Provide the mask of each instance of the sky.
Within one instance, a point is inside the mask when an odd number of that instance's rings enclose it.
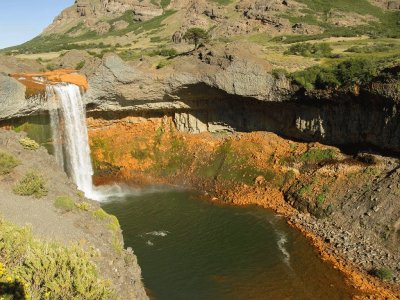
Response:
[[[9,0],[7,1],[1,0],[0,19],[0,49],[3,48],[20,44],[33,38],[42,32],[64,8],[71,6],[74,2],[74,0]]]

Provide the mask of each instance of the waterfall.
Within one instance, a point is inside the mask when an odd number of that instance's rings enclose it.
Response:
[[[61,167],[65,168],[76,184],[79,190],[83,191],[88,198],[96,199],[93,187],[92,179],[93,171],[90,156],[90,151],[86,121],[86,114],[85,107],[82,101],[80,90],[78,86],[71,84],[59,84],[47,86],[47,97],[49,105],[51,124],[55,155],[58,163]]]

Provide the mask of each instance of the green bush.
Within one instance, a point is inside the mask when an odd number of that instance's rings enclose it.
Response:
[[[108,228],[115,232],[119,230],[120,229],[120,225],[118,219],[113,215],[111,215],[105,212],[103,209],[99,208],[93,214],[96,219],[106,222]]]
[[[337,79],[344,85],[353,84],[366,84],[370,82],[374,77],[378,75],[379,71],[378,65],[372,61],[374,60],[368,59],[353,59],[344,61],[337,66],[335,71]]]
[[[26,174],[19,183],[15,186],[13,190],[15,194],[21,195],[24,196],[32,196],[32,195],[36,198],[40,198],[46,196],[48,192],[48,190],[46,186],[45,181],[42,176],[33,171],[31,171],[27,173]]]
[[[325,160],[331,160],[335,158],[336,154],[335,150],[331,149],[326,149],[312,148],[302,154],[301,159],[303,162],[312,163],[316,163]]]
[[[300,43],[293,45],[283,54],[290,55],[288,54],[294,55],[298,55],[306,57],[329,57],[332,53],[332,49],[329,44],[325,43],[317,43],[313,44],[309,43]]]
[[[20,162],[13,156],[4,152],[1,152],[0,150],[0,175],[4,175],[10,173],[14,168],[20,164]]]
[[[19,138],[19,143],[25,148],[23,149],[32,150],[36,150],[40,148],[40,145],[35,141],[27,137],[25,137],[20,139]]]
[[[100,278],[96,267],[91,261],[91,257],[95,255],[92,251],[88,251],[76,246],[65,247],[55,243],[45,243],[33,238],[31,232],[26,228],[21,228],[0,219],[0,282],[7,282],[23,288],[23,297],[13,299],[113,299],[115,294],[108,281]]]
[[[386,52],[392,50],[392,49],[397,46],[394,44],[378,44],[374,45],[356,46],[352,46],[344,52],[361,53],[369,53],[382,52]]]
[[[393,273],[390,269],[386,268],[380,268],[378,269],[374,269],[370,272],[373,276],[377,277],[382,280],[391,280],[393,277]]]
[[[379,75],[381,67],[380,63],[371,59],[350,59],[342,62],[335,66],[329,67],[314,66],[304,70],[293,73],[291,76],[294,81],[302,86],[307,90],[331,88],[335,88],[354,85],[355,84],[366,85],[372,81],[372,79]]]
[[[61,197],[57,197],[54,203],[55,207],[65,211],[71,211],[75,208],[75,204],[73,200],[70,197],[66,196],[59,196]]]

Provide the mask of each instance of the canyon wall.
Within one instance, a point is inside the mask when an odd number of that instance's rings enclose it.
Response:
[[[400,116],[398,110],[399,93],[395,83],[387,84],[376,82],[369,86],[356,91],[347,90],[307,92],[294,85],[285,76],[274,76],[270,74],[270,67],[266,63],[262,64],[256,59],[229,58],[226,53],[212,55],[219,63],[207,63],[194,57],[182,57],[180,66],[174,66],[172,70],[150,71],[139,64],[127,63],[114,54],[110,54],[86,67],[81,71],[88,76],[89,88],[84,97],[90,116],[102,115],[114,120],[127,115],[140,116],[173,116],[178,130],[193,133],[227,131],[249,132],[254,131],[270,131],[289,138],[305,141],[317,141],[327,144],[343,146],[358,146],[385,151],[400,152]],[[0,120],[4,120],[46,112],[48,108],[43,98],[33,95],[27,95],[28,90],[15,79],[0,74],[0,82],[2,89],[0,111]]]

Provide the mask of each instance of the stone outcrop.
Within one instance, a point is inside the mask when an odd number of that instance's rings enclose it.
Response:
[[[106,33],[110,28],[110,24],[101,20],[106,19],[112,19],[122,15],[128,11],[132,11],[137,21],[144,21],[160,15],[163,13],[163,9],[162,9],[149,0],[76,0],[74,5],[66,9],[58,16],[54,19],[53,23],[44,30],[44,34],[62,33],[81,23],[90,29],[94,30],[100,34]]]

